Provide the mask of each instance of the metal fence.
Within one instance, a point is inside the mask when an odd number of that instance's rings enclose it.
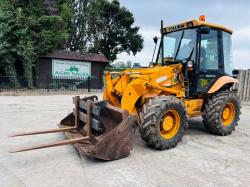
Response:
[[[241,100],[244,101],[250,101],[250,70],[239,70],[238,78],[239,82],[240,83],[235,84],[234,87],[234,88],[238,90],[238,94]]]
[[[89,77],[84,77],[86,78],[81,77],[72,79],[72,77],[60,77],[54,78],[50,76],[36,77],[29,81],[27,81],[28,79],[24,77],[18,77],[14,79],[13,77],[0,76],[0,92],[6,92],[31,91],[47,92],[78,91],[82,92],[101,91],[104,85],[103,76],[99,75]],[[250,70],[239,70],[239,74],[238,77],[239,83],[234,85],[234,89],[238,89],[238,94],[241,100],[246,101],[250,101]]]
[[[82,77],[74,77],[76,78],[68,77],[54,77],[48,76],[38,77],[34,77],[30,80],[24,77],[19,77],[15,78],[11,77],[1,76],[0,79],[0,92],[25,91],[37,91],[46,92],[67,91],[77,91],[90,92],[94,90],[101,90],[103,86],[103,80],[102,76]]]

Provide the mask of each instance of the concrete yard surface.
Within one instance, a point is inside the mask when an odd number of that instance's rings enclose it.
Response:
[[[243,102],[241,119],[238,126],[232,135],[224,137],[211,135],[204,128],[200,118],[189,121],[189,128],[181,143],[174,149],[162,151],[158,151],[150,148],[142,141],[137,131],[134,136],[134,148],[129,157],[119,160],[108,162],[101,161],[89,158],[80,158],[73,146],[70,145],[13,154],[8,153],[8,150],[22,146],[33,145],[61,140],[65,139],[62,133],[51,134],[23,137],[9,138],[8,135],[18,132],[55,128],[62,118],[72,111],[73,106],[71,95],[66,95],[58,96],[0,96],[0,186],[3,187],[7,186],[14,187],[26,186],[30,187],[51,186],[69,187],[102,186],[157,186],[161,187],[168,186],[250,186],[250,104]]]

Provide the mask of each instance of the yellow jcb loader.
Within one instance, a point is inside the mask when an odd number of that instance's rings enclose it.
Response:
[[[216,24],[212,24],[205,21],[205,16],[200,16],[200,20],[193,20],[167,27],[161,26],[161,38],[156,59],[154,63],[150,63],[150,66],[146,68],[130,69],[120,72],[105,72],[105,89],[102,102],[96,96],[80,98],[79,96],[73,98],[75,107],[72,113],[65,118],[60,123],[60,128],[43,131],[16,134],[12,136],[19,136],[48,133],[60,132],[64,132],[68,140],[37,146],[28,147],[11,151],[9,152],[18,152],[48,147],[70,144],[74,144],[77,149],[81,154],[105,160],[111,160],[123,158],[129,155],[130,151],[133,147],[132,140],[134,127],[138,127],[142,139],[151,147],[161,150],[173,148],[181,141],[188,127],[188,119],[202,115],[205,128],[213,134],[224,136],[231,134],[235,129],[239,120],[240,110],[240,101],[235,90],[232,89],[233,84],[238,82],[236,78],[237,71],[233,70],[231,37],[232,30]],[[155,44],[159,38],[154,38]]]

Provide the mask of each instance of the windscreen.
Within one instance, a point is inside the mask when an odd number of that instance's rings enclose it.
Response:
[[[163,37],[163,41],[162,41],[161,45],[163,45],[163,53],[164,61],[184,61],[189,60],[194,58],[195,54],[196,45],[197,35],[196,29],[186,29],[188,30],[183,30],[165,34]],[[161,47],[158,55],[157,62],[160,63],[162,62],[162,47]]]

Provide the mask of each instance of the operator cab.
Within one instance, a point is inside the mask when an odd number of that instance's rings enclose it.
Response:
[[[200,93],[206,93],[211,86],[217,79],[223,75],[233,76],[232,45],[231,38],[232,30],[226,28],[222,26],[205,22],[205,16],[200,16],[199,21],[195,20],[175,25],[161,29],[162,36],[156,60],[156,64],[169,65],[176,63],[183,63],[185,70],[185,78],[188,83],[189,96],[193,96]]]

